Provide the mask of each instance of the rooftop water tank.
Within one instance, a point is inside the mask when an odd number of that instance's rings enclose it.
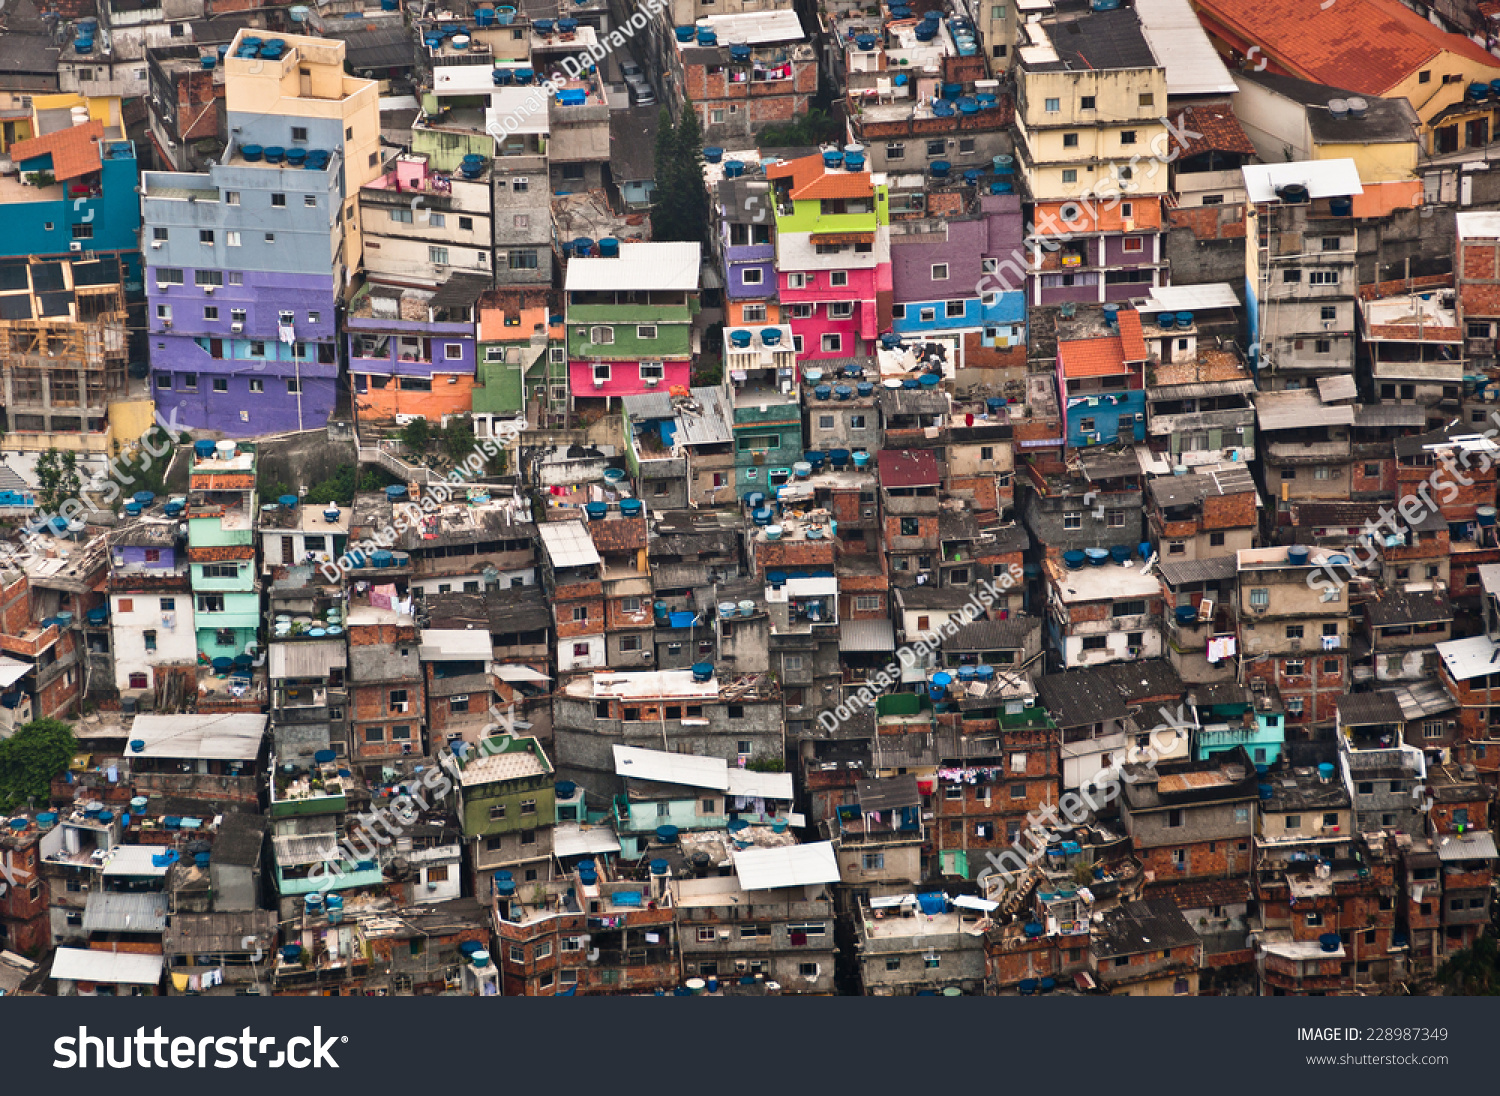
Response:
[[[1086,553],[1082,550],[1071,550],[1063,552],[1062,557],[1064,565],[1068,570],[1077,570],[1081,568],[1085,562],[1086,558]]]
[[[712,680],[714,675],[714,668],[712,663],[700,662],[692,665],[691,670],[694,681],[700,683],[706,683]]]
[[[822,153],[825,169],[836,170],[842,166],[843,158],[842,152],[835,150],[831,151],[825,151]]]
[[[731,60],[735,62],[748,62],[751,58],[751,46],[744,44],[730,44],[729,51]]]
[[[819,400],[828,400],[832,392],[832,387],[828,385],[817,385],[814,389],[815,398]]]
[[[635,517],[640,515],[643,509],[643,502],[639,499],[631,498],[621,499],[619,506],[622,516],[627,517]]]
[[[1190,328],[1194,325],[1195,319],[1193,312],[1180,312],[1176,314],[1177,322],[1177,326],[1182,329]]]
[[[846,385],[839,385],[834,387],[834,395],[837,400],[843,401],[852,398],[853,394],[853,389]]]
[[[1159,328],[1163,330],[1169,330],[1175,327],[1176,323],[1176,314],[1173,312],[1162,312],[1157,314],[1156,318],[1156,322]]]
[[[1085,553],[1088,563],[1092,566],[1102,566],[1109,558],[1109,554],[1108,550],[1101,548],[1086,548]]]
[[[493,8],[476,8],[474,11],[475,22],[477,27],[483,28],[492,26],[495,22],[495,12]]]
[[[762,328],[760,332],[761,339],[763,346],[770,347],[778,346],[781,335],[779,328]]]
[[[608,512],[608,504],[601,502],[590,502],[585,505],[585,512],[589,521],[599,521],[604,519]]]
[[[930,168],[931,173],[934,178],[942,179],[947,177],[951,169],[951,163],[939,160],[931,163]]]
[[[1318,770],[1320,781],[1324,783],[1329,783],[1333,778],[1335,771],[1335,766],[1331,763],[1324,762],[1318,765]]]
[[[1306,564],[1309,556],[1309,548],[1302,546],[1292,546],[1287,549],[1287,562],[1294,566],[1301,566]]]
[[[779,525],[774,525],[766,526],[764,531],[767,539],[771,541],[776,541],[780,539],[783,533],[783,528]]]
[[[664,876],[668,874],[670,866],[668,860],[657,858],[650,861],[650,871],[652,875],[659,876]]]
[[[578,257],[587,257],[592,250],[594,242],[592,238],[582,237],[574,239],[571,244],[574,254]]]
[[[753,336],[751,332],[747,330],[735,330],[730,332],[730,341],[732,347],[740,349],[748,348],[750,346]]]
[[[726,160],[723,164],[724,173],[725,177],[730,179],[739,178],[744,175],[745,167],[743,161],[733,160]]]
[[[600,256],[606,258],[614,258],[619,256],[619,239],[611,237],[607,237],[599,240],[598,245]]]
[[[841,470],[847,466],[850,459],[851,451],[846,449],[830,449],[828,452],[829,461],[833,468]]]
[[[851,453],[852,462],[856,468],[863,468],[867,467],[870,459],[870,454],[865,450],[856,450]]]
[[[695,27],[691,26],[675,26],[674,31],[677,41],[683,43],[691,42],[695,35]]]
[[[677,841],[678,835],[678,827],[671,825],[663,825],[656,828],[656,836],[659,843],[665,845],[673,844]]]
[[[843,165],[846,170],[851,171],[862,171],[865,164],[865,154],[861,151],[859,152],[846,152],[843,157]]]
[[[279,164],[285,162],[285,148],[280,146],[267,146],[264,150],[264,159],[267,164]]]

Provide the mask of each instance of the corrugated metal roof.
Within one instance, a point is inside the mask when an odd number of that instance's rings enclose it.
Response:
[[[502,663],[495,666],[495,673],[501,680],[513,682],[540,683],[545,683],[551,680],[547,675],[523,665]]]
[[[1342,159],[1247,165],[1242,167],[1249,200],[1255,203],[1277,202],[1276,187],[1298,185],[1307,187],[1311,198],[1360,195],[1363,191],[1354,159]]]
[[[419,657],[424,661],[487,661],[494,655],[491,637],[487,629],[423,629],[420,634]]]
[[[1500,857],[1493,835],[1487,831],[1475,831],[1459,835],[1451,835],[1443,838],[1438,847],[1439,858],[1443,861],[1494,859]]]
[[[272,679],[303,678],[327,678],[332,669],[345,667],[348,661],[347,650],[342,641],[326,642],[300,641],[296,643],[274,643],[270,646],[268,661],[269,674]]]
[[[336,835],[329,833],[319,834],[273,836],[272,841],[277,864],[282,868],[320,863],[330,863],[340,859]]]
[[[788,772],[762,772],[730,766],[727,770],[728,782],[727,791],[729,795],[791,801],[794,797],[793,776]]]
[[[1472,678],[1500,672],[1500,648],[1486,636],[1481,635],[1437,644],[1436,649],[1454,681],[1466,681]]]
[[[728,444],[732,439],[732,413],[722,389],[713,387],[691,388],[692,399],[699,405],[699,410],[693,411],[685,408],[678,413],[676,420],[677,430],[675,441],[684,445]]]
[[[1339,725],[1370,725],[1403,722],[1403,714],[1401,708],[1394,695],[1389,692],[1368,693],[1342,695],[1337,704]]]
[[[755,848],[734,852],[734,862],[741,886],[748,891],[841,882],[837,861],[831,841],[811,844],[767,849]]]
[[[162,955],[69,948],[59,948],[54,957],[50,975],[55,980],[82,981],[109,984],[155,985],[160,982],[164,963]]]
[[[1316,382],[1320,399],[1326,403],[1344,399],[1355,399],[1358,395],[1356,384],[1352,375],[1344,374],[1319,377]]]
[[[726,791],[729,787],[728,765],[723,759],[630,747],[614,744],[612,748],[617,775],[628,778]]]
[[[1355,426],[1365,428],[1393,426],[1423,426],[1426,422],[1426,409],[1420,404],[1379,404],[1377,405],[1360,405],[1355,408]]]
[[[276,942],[276,914],[268,909],[240,912],[221,912],[208,914],[176,913],[169,931],[163,937],[163,948],[167,955],[214,955],[252,953],[258,950],[269,952]],[[247,947],[247,937],[252,938]]]
[[[937,459],[930,450],[881,450],[877,457],[881,487],[887,488],[902,488],[924,486],[937,486],[941,480]]]
[[[607,826],[595,825],[583,830],[577,823],[569,824],[564,823],[553,827],[553,854],[560,858],[570,856],[620,852],[620,843],[614,831]]]
[[[1354,408],[1350,406],[1331,406],[1324,404],[1317,393],[1308,389],[1260,393],[1256,398],[1257,419],[1261,430],[1281,430],[1333,425],[1354,425]]]
[[[258,756],[267,725],[267,716],[258,714],[236,713],[216,715],[166,715],[144,714],[136,717],[129,736],[130,740],[144,742],[144,749],[137,751],[132,747],[128,756],[149,758],[252,761]]]
[[[540,537],[553,567],[572,567],[600,565],[601,558],[583,522],[574,520],[544,523],[538,527]]]
[[[895,651],[893,623],[888,619],[875,620],[847,620],[842,622],[839,631],[839,650],[849,652]]]
[[[1157,564],[1158,570],[1169,585],[1176,586],[1197,582],[1215,582],[1233,578],[1237,573],[1237,560],[1232,555],[1198,560],[1172,561],[1163,560]]]
[[[87,895],[82,927],[85,932],[162,933],[166,927],[167,901],[165,893],[136,893],[95,891]]]
[[[711,27],[722,42],[755,45],[780,42],[801,42],[805,35],[796,11],[788,9],[759,12],[750,12],[708,16],[697,20],[697,27]]]
[[[1142,31],[1154,54],[1166,70],[1168,97],[1213,94],[1230,94],[1237,91],[1236,83],[1210,42],[1188,0],[1136,0],[1135,9],[1141,23]]]
[[[1137,308],[1141,313],[1153,315],[1161,311],[1196,310],[1208,310],[1239,307],[1239,301],[1229,283],[1208,283],[1199,285],[1153,287],[1149,294],[1149,302]]]
[[[588,291],[643,290],[694,292],[698,289],[702,247],[697,243],[668,242],[622,243],[618,258],[575,258],[567,264],[565,287],[568,292]]]

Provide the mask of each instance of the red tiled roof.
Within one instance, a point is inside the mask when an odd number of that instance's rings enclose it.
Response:
[[[931,450],[881,450],[878,455],[879,480],[883,488],[900,488],[939,485],[941,479],[936,457]]]
[[[1070,378],[1093,377],[1111,375],[1124,375],[1128,373],[1120,336],[1105,337],[1076,340],[1060,340],[1057,345],[1058,357],[1063,367],[1064,376]]]
[[[1149,356],[1149,352],[1145,344],[1139,315],[1134,309],[1118,311],[1117,316],[1123,356],[1127,362],[1145,361]]]
[[[766,178],[774,180],[790,178],[792,182],[790,196],[792,200],[872,197],[874,192],[871,174],[867,172],[826,171],[821,154],[814,155],[772,165],[766,169]]]
[[[1188,107],[1173,118],[1174,126],[1169,129],[1169,146],[1178,156],[1187,157],[1210,151],[1237,153],[1253,156],[1257,152],[1241,127],[1229,104],[1215,103]],[[1178,137],[1196,134],[1184,143]]]
[[[104,124],[96,120],[89,123],[13,144],[9,151],[12,161],[18,164],[50,154],[53,162],[52,175],[59,181],[72,179],[101,169],[101,159],[98,142],[104,137]]]
[[[1194,6],[1210,22],[1243,39],[1240,52],[1255,44],[1263,57],[1293,75],[1336,87],[1378,96],[1390,90],[1430,63],[1442,50],[1500,71],[1500,60],[1465,36],[1444,32],[1396,0],[1284,0],[1193,0]]]

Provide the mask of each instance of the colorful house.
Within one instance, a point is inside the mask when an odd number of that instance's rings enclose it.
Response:
[[[1138,314],[1131,310],[1108,313],[1102,323],[1084,319],[1060,329],[1057,347],[1057,373],[1060,399],[1065,409],[1066,443],[1071,449],[1116,442],[1142,442],[1145,438],[1144,372],[1148,354]]]
[[[716,191],[718,225],[715,248],[724,282],[726,321],[728,325],[780,323],[777,295],[775,224],[769,183],[762,177],[742,176],[719,180]],[[758,171],[758,164],[749,169]]]
[[[211,448],[208,442],[198,443],[190,468],[188,511],[188,560],[190,564],[198,658],[204,674],[221,673],[220,687],[229,691],[231,683],[224,672],[232,667],[218,661],[254,655],[254,645],[261,621],[259,584],[255,572],[255,539],[257,455],[253,446],[240,446],[226,440]]]
[[[8,153],[21,178],[0,180],[0,206],[4,206],[6,230],[0,245],[0,256],[48,255],[79,251],[116,253],[134,274],[140,270],[140,208],[136,191],[140,176],[133,142],[124,139],[120,126],[109,127],[97,118],[10,145]]]
[[[446,416],[470,414],[475,370],[475,305],[490,283],[488,277],[457,273],[436,291],[371,284],[362,287],[351,302],[346,320],[356,415],[362,421],[405,421],[407,417],[419,417],[440,423]]]
[[[555,291],[546,288],[517,286],[486,291],[477,302],[478,343],[472,405],[476,432],[485,437],[493,421],[522,416],[540,425],[550,416],[565,414],[568,402],[568,377],[564,327]]]
[[[866,356],[878,334],[889,327],[892,300],[888,192],[884,182],[876,183],[861,153],[837,154],[831,152],[776,164],[765,169],[774,193],[779,298],[793,331],[794,349],[802,361]]]
[[[698,243],[624,243],[611,257],[575,258],[568,263],[565,282],[567,351],[572,400],[603,397],[607,402],[614,397],[691,384],[692,358],[697,349],[692,319],[700,310],[699,287],[701,248]]]

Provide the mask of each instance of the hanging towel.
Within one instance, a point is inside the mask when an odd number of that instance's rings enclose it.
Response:
[[[110,766],[107,771],[107,777],[110,783],[117,783],[119,778],[118,768],[115,766]]]
[[[190,982],[189,976],[185,973],[172,972],[171,977],[174,988],[179,992],[187,992]]]
[[[294,344],[295,340],[294,328],[290,325],[278,324],[278,336],[280,341],[288,345]]]

